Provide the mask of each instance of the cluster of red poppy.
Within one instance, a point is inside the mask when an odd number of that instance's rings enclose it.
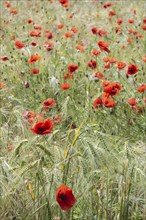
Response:
[[[64,83],[62,84],[60,84],[60,88],[63,88],[61,89],[66,90],[70,88],[71,87],[71,83],[70,83],[65,82],[70,79],[74,79],[74,75],[75,71],[79,68],[78,65],[73,64],[69,64],[71,65],[68,65],[68,71],[64,74],[63,79],[64,79]]]
[[[22,114],[23,119],[27,121],[30,125],[34,125],[34,124],[39,122],[43,120],[43,114],[38,114],[35,112],[31,111],[27,111]]]
[[[112,108],[115,107],[116,103],[116,101],[114,101],[113,96],[117,95],[122,88],[122,87],[119,83],[107,81],[103,81],[102,83],[103,91],[102,95],[96,99],[95,100],[93,103],[93,108],[96,109],[96,110],[101,108],[102,106],[103,105],[108,108]]]
[[[108,35],[108,33],[106,31],[99,29],[95,27],[94,26],[91,30],[93,34],[100,36],[98,37],[103,37]]]
[[[131,98],[126,102],[132,107],[130,108],[138,113],[142,113],[143,112],[145,107],[143,107],[146,106],[146,98],[143,98],[144,105],[144,106],[137,105],[138,104],[138,100],[134,98]]]

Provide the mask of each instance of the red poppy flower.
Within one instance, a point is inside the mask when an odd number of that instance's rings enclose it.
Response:
[[[37,32],[33,30],[33,31],[30,32],[30,36],[33,37],[41,37],[41,32]]]
[[[54,47],[54,44],[51,42],[46,41],[45,44],[45,46],[44,46],[47,51],[51,51]]]
[[[132,98],[127,101],[129,105],[133,106],[137,104],[139,102],[134,98]]]
[[[41,57],[37,54],[32,54],[28,62],[30,64],[32,64],[37,61],[41,59]]]
[[[115,12],[111,10],[110,12],[109,10],[109,16],[115,16],[117,14]]]
[[[105,107],[110,108],[111,108],[115,107],[116,103],[114,100],[109,98],[110,95],[109,94],[104,92],[102,95],[102,102]]]
[[[110,94],[108,95],[113,96],[117,95],[122,88],[122,87],[119,83],[111,82],[106,86],[104,88],[104,92]]]
[[[39,69],[35,68],[31,70],[31,73],[34,74],[38,74],[39,73]]]
[[[76,199],[74,195],[73,194],[72,189],[63,184],[57,189],[56,196],[56,200],[60,206],[62,210],[66,210],[64,211],[71,209],[74,205],[76,203]]]
[[[32,24],[33,22],[34,21],[30,19],[26,22],[28,22],[28,24]]]
[[[121,25],[123,23],[123,19],[118,19],[117,22],[118,25]]]
[[[101,52],[96,49],[92,49],[91,54],[89,55],[93,56],[96,55],[94,56],[99,56]]]
[[[6,86],[6,84],[2,82],[0,82],[0,89]]]
[[[46,32],[45,37],[47,37],[49,39],[53,39],[53,35],[52,32],[48,31],[46,31],[47,33]]]
[[[143,23],[145,23],[146,25],[146,18],[143,18]]]
[[[107,80],[103,81],[102,82],[102,86],[103,88],[109,85],[110,83],[110,81],[105,81]]]
[[[78,68],[78,65],[70,64],[72,65],[68,65],[68,71],[71,73],[75,72]]]
[[[28,123],[32,125],[34,124],[35,120],[35,119],[37,115],[35,112],[31,111],[27,111],[22,114],[23,119],[27,120]]]
[[[57,27],[59,29],[61,29],[65,26],[62,24],[58,24]]]
[[[100,109],[102,104],[103,104],[102,99],[99,97],[96,99],[95,100],[93,103],[93,108],[97,110],[98,109]]]
[[[5,56],[0,59],[3,61],[7,61],[9,59],[7,58],[9,57]]]
[[[110,94],[105,92],[103,92],[101,98],[104,103],[104,100],[108,99],[110,96]]]
[[[63,88],[61,89],[66,90],[70,88],[71,86],[71,84],[67,83],[63,84],[60,84],[60,88]]]
[[[144,30],[146,30],[146,24],[144,24],[140,27]]]
[[[127,74],[132,75],[137,73],[138,71],[138,67],[136,65],[132,64],[128,66]]]
[[[53,117],[53,121],[54,123],[58,123],[64,120],[62,116],[60,115],[55,116]]]
[[[131,105],[131,109],[135,111],[138,111],[138,106],[133,105],[132,107]]]
[[[129,28],[128,33],[134,35],[138,34],[138,32],[130,29]]]
[[[63,7],[68,7],[69,1],[70,0],[59,0],[59,1]]]
[[[116,104],[116,102],[112,99],[106,99],[103,103],[105,107],[110,108],[114,108]]]
[[[63,75],[64,81],[68,80],[70,78],[68,73]]]
[[[144,55],[142,59],[146,64],[146,55]]]
[[[54,125],[52,120],[48,118],[49,119],[47,119],[42,122],[36,123],[31,130],[33,133],[41,135],[44,135],[52,133],[52,128],[53,130]]]
[[[107,63],[108,61],[109,63],[109,57],[105,57],[104,59],[103,57],[103,61]]]
[[[98,28],[94,27],[92,28],[91,29],[91,30],[93,34],[97,34],[97,29]]]
[[[129,19],[128,22],[129,24],[133,24],[135,22],[134,19]]]
[[[7,147],[8,151],[11,151],[15,148],[11,145],[10,145]]]
[[[108,48],[109,44],[102,40],[97,42],[99,47],[100,47],[100,49],[105,51],[109,53],[110,53],[110,50]]]
[[[117,67],[118,69],[122,69],[126,67],[126,63],[122,62],[117,62]]]
[[[115,28],[115,32],[121,34],[122,33],[122,29],[118,26],[116,27]]]
[[[137,34],[136,37],[139,38],[143,38],[143,35],[139,34]]]
[[[103,102],[104,106],[108,108],[111,108],[115,107],[116,103],[114,100],[107,98],[109,99],[105,99]]]
[[[21,49],[25,47],[25,44],[20,41],[15,41],[15,46],[17,49]]]
[[[104,30],[99,29],[98,28],[97,33],[99,37],[106,36],[107,36],[108,33]]]
[[[88,62],[88,67],[92,68],[90,69],[95,69],[97,66],[97,62],[94,60],[92,60]]]
[[[94,75],[95,80],[96,78],[99,79],[104,79],[105,78],[104,74],[98,71],[98,73],[97,71]]]
[[[43,102],[43,106],[45,109],[46,110],[50,109],[51,108],[55,105],[55,100],[51,99],[53,98],[49,98]]]
[[[74,79],[74,73],[72,72],[69,72],[65,73],[63,77],[65,81],[69,79]]]
[[[66,32],[65,35],[66,38],[72,38],[72,33],[70,32]]]
[[[10,12],[10,14],[16,14],[14,15],[18,14],[18,11],[15,9],[11,9]]]
[[[36,113],[32,111],[27,111],[23,113],[22,116],[23,118],[27,120],[31,118],[35,118],[36,117]]]
[[[75,27],[71,27],[71,29],[70,30],[74,33],[78,33],[78,29]]]
[[[74,17],[74,13],[71,14],[67,17],[70,18],[70,19]]]
[[[95,27],[94,26],[91,30],[93,34],[95,34],[99,36],[99,37],[106,36],[107,36],[107,32],[104,30],[98,29]]]
[[[11,7],[11,4],[7,1],[5,4],[7,8]]]
[[[107,3],[102,6],[105,8],[105,9],[112,6],[113,4],[110,2]]]
[[[31,42],[31,45],[35,47],[37,44],[36,42]]]
[[[110,65],[111,67],[110,62],[107,62],[104,67],[106,69],[110,69]]]
[[[103,60],[104,62],[115,63],[116,61],[114,58],[110,57],[105,57]]]
[[[146,91],[146,84],[143,84],[137,88],[137,90],[138,92],[142,92]]]
[[[40,26],[34,26],[34,29],[37,30],[42,30],[42,27]]]
[[[124,51],[126,48],[126,46],[124,45],[121,47]]]
[[[76,45],[78,46],[74,46],[76,47],[74,48],[82,53],[84,52],[84,46],[80,45]]]
[[[137,10],[135,9],[133,9],[133,13],[136,14]]]
[[[137,35],[139,33],[137,31],[129,29],[128,32],[128,33],[133,35]]]
[[[127,43],[130,44],[132,43],[132,37],[130,36],[128,36]]]

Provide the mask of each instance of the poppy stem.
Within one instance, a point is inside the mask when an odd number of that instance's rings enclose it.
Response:
[[[71,210],[67,210],[69,211],[66,211],[65,216],[67,220],[69,220],[71,215]]]
[[[67,138],[67,144],[66,142],[67,146],[65,149],[65,156],[64,154],[65,158],[65,162],[64,166],[63,177],[62,181],[65,185],[67,181],[67,177],[69,168],[70,158],[67,163],[66,165],[66,161],[69,154],[70,147],[68,146],[68,142],[70,134],[71,134],[71,131],[72,121],[69,128],[69,130]]]

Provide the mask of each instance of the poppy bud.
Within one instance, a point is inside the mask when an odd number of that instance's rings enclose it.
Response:
[[[24,84],[25,88],[29,88],[30,86],[28,81],[25,81]]]
[[[20,76],[22,76],[26,75],[25,74],[24,70],[23,72],[22,70],[20,74],[22,75]]]

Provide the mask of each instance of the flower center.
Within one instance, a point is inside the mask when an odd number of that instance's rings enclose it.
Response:
[[[45,128],[44,127],[40,127],[39,126],[38,131],[41,132],[45,131]]]
[[[58,197],[64,201],[66,200],[66,195],[64,194],[60,194]]]

